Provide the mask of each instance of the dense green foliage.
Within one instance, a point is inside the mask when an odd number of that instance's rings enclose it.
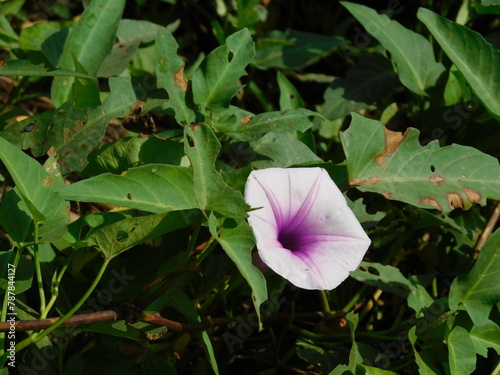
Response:
[[[12,317],[35,325],[0,334],[0,374],[207,374],[500,374],[500,231],[498,227],[500,188],[500,5],[493,0],[432,2],[353,2],[290,0],[138,0],[46,1],[3,0],[0,7],[0,323]],[[259,264],[243,194],[247,177],[254,168],[324,167],[344,194],[373,243],[362,263],[340,287],[330,291],[300,290]],[[89,318],[70,327],[62,325],[86,312]],[[41,325],[46,318],[61,318],[54,324]],[[98,318],[112,313],[116,320]]]

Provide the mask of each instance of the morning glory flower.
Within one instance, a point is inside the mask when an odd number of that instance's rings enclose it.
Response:
[[[358,267],[371,242],[353,213],[347,205],[345,198],[323,168],[270,168],[253,171],[248,178],[245,189],[245,198],[254,210],[250,211],[248,221],[253,230],[260,258],[268,267],[300,288],[329,290],[335,288],[348,277],[349,273]]]

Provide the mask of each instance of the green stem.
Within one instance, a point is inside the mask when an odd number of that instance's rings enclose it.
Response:
[[[324,290],[319,290],[320,302],[322,307],[322,311],[325,313],[330,313],[331,311],[328,299],[327,292]]]
[[[368,288],[368,285],[364,284],[345,306],[342,310],[346,313],[352,310],[354,306],[362,296]]]
[[[40,319],[45,319],[53,306],[58,297],[59,293],[59,287],[61,280],[71,261],[75,253],[73,251],[66,259],[64,264],[59,274],[53,284],[51,294],[52,292],[52,294],[51,298],[47,304],[45,309],[41,312]]]
[[[40,299],[40,312],[44,311],[46,307],[45,295],[43,285],[43,279],[41,271],[39,255],[38,242],[38,223],[35,223],[34,228],[34,258],[35,270]]]
[[[72,309],[59,319],[55,323],[45,330],[40,333],[35,333],[31,335],[27,338],[16,345],[16,352],[18,352],[26,347],[39,341],[55,330],[57,328],[69,318],[76,313],[78,309],[82,306],[92,293],[97,286],[105,271],[109,263],[109,260],[105,260],[95,279],[92,284],[86,292],[78,302],[74,305]]]
[[[494,370],[492,371],[491,375],[499,375],[500,373],[500,361],[499,361],[496,366]]]
[[[193,251],[196,245],[196,244],[203,220],[203,215],[200,213],[196,222],[194,226],[192,235],[189,242],[188,247],[187,245],[186,257],[189,258],[189,257]]]

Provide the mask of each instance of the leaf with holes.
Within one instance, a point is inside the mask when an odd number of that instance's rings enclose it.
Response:
[[[86,202],[94,202],[133,208],[149,212],[158,213],[175,210],[198,208],[198,204],[193,195],[192,181],[193,177],[191,168],[185,167],[161,164],[151,164],[139,167],[132,168],[120,175],[108,174],[103,174],[77,182],[73,184],[57,189],[65,199]]]
[[[484,205],[487,198],[500,199],[500,167],[497,159],[471,147],[456,145],[440,147],[438,142],[434,141],[423,147],[419,143],[419,131],[409,127],[405,133],[390,131],[377,121],[354,114],[350,128],[340,135],[346,156],[350,186],[357,186],[359,190],[379,193],[390,199],[402,201],[423,208],[435,208],[447,213],[456,208],[469,209],[475,202]],[[360,149],[359,144],[365,145]]]
[[[241,141],[253,141],[258,139],[271,132],[293,132],[298,131],[303,132],[311,128],[313,124],[310,117],[322,117],[319,113],[302,108],[298,109],[291,109],[283,111],[266,112],[252,116],[248,116],[246,122],[237,123],[230,126],[216,126],[217,130],[225,133],[231,137]]]
[[[498,282],[500,275],[500,230],[496,230],[481,251],[476,262],[470,272],[464,275],[458,276],[453,282],[450,290],[449,303],[451,312],[463,307],[469,314],[474,324],[481,326],[487,323],[489,314],[491,309],[500,299],[500,283]]]
[[[238,218],[247,218],[246,210],[250,207],[246,204],[241,193],[230,188],[224,181],[220,173],[215,168],[215,164],[221,147],[217,138],[211,129],[206,125],[202,123],[193,127],[185,126],[185,152],[191,162],[193,169],[193,173],[194,195],[198,203],[198,207],[203,211],[215,211],[227,217]]]
[[[54,111],[47,111],[19,122],[1,131],[0,135],[19,147],[25,149],[30,148],[34,156],[43,156],[50,149],[57,153],[59,161],[67,171],[80,171],[88,164],[87,156],[94,149],[101,145],[100,140],[104,134],[105,129],[109,121],[114,118],[127,116],[135,102],[142,97],[157,98],[161,101],[161,93],[157,91],[148,91],[145,87],[149,82],[141,77],[118,77],[110,79],[109,83],[111,92],[103,104],[96,108],[77,108],[70,102],[65,103],[58,109]]]
[[[418,313],[424,308],[430,306],[434,300],[417,280],[410,280],[403,276],[399,269],[388,265],[383,265],[379,263],[369,262],[362,261],[358,269],[350,273],[353,278],[368,285],[375,286],[386,292],[392,293],[401,297],[408,299],[408,305]]]
[[[166,213],[143,216],[124,219],[98,229],[86,238],[85,242],[90,246],[95,246],[103,255],[106,260],[110,260],[121,253],[148,240],[169,232],[192,225],[198,216],[189,211],[176,211]]]
[[[253,61],[255,53],[255,47],[248,29],[243,29],[228,37],[225,44],[212,51],[206,58],[198,69],[194,72],[192,81],[194,102],[200,107],[200,110],[214,112],[221,111],[228,108],[232,98],[242,86],[239,82],[240,77],[246,74],[245,68],[249,63]]]
[[[169,100],[163,105],[162,109],[173,109],[177,121],[181,124],[187,125],[195,121],[195,112],[187,105],[186,93],[188,90],[188,84],[184,77],[184,62],[181,58],[177,56],[178,45],[171,33],[163,28],[158,31],[156,38],[156,42],[154,52],[155,64],[155,68],[157,79],[157,84],[159,88],[163,88],[168,92]]]
[[[61,238],[67,231],[66,224],[69,220],[69,205],[54,188],[56,183],[49,173],[34,159],[30,157],[0,136],[0,159],[10,174],[15,185],[14,193],[10,193],[6,202],[2,201],[0,216],[0,223],[7,228],[12,228],[13,222],[5,223],[16,218],[22,223],[24,229],[22,234],[18,233],[16,228],[16,238],[21,240],[27,237],[30,228],[29,219],[36,225],[40,227],[38,235],[38,241],[54,241]],[[18,206],[16,215],[12,215],[10,210]]]

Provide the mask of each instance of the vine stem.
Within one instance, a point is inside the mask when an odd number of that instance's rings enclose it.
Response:
[[[53,324],[45,330],[40,333],[34,333],[27,338],[16,345],[16,352],[18,352],[26,347],[39,341],[55,330],[57,328],[73,315],[75,314],[78,309],[82,306],[96,288],[106,269],[109,263],[109,260],[105,260],[92,284],[86,292],[80,299],[73,307],[72,309],[59,319]]]
[[[59,287],[61,280],[71,261],[75,253],[73,251],[66,259],[64,264],[59,274],[56,279],[53,283],[52,288],[52,293],[51,298],[47,304],[45,308],[41,313],[40,318],[42,319],[46,318],[48,314],[58,297],[59,293]]]
[[[40,304],[40,313],[44,313],[46,306],[45,294],[43,286],[43,279],[41,271],[39,255],[38,240],[38,223],[35,223],[34,228],[34,243],[33,247],[34,257],[35,271],[37,280],[37,284],[39,292]]]

